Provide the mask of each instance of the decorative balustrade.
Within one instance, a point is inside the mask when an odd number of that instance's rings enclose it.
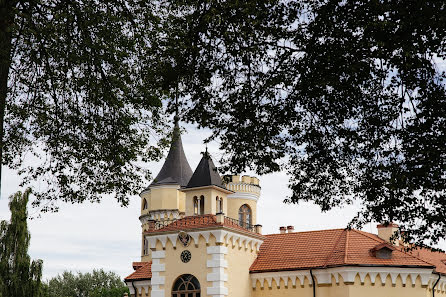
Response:
[[[252,232],[255,232],[255,226],[248,223],[239,221],[239,220],[228,217],[225,217],[225,225],[241,227],[242,228]]]
[[[170,227],[177,229],[195,227],[210,226],[218,224],[215,215],[198,215],[196,216],[190,216],[178,219],[153,220],[149,223],[150,227],[149,230],[154,231],[159,230]],[[248,224],[245,222],[241,222],[238,220],[224,216],[224,225],[236,227],[245,229],[252,232],[256,232],[254,225]]]

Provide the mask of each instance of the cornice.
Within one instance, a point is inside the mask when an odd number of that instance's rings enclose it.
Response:
[[[375,284],[377,275],[382,280],[386,280],[389,275],[393,286],[395,285],[397,278],[401,278],[403,285],[405,285],[410,277],[411,283],[414,283],[419,276],[423,286],[427,286],[432,282],[433,268],[415,268],[389,267],[385,266],[381,267],[345,266],[344,267],[311,269],[315,277],[318,285],[327,285],[332,284],[332,277],[334,277],[336,283],[339,284],[339,277],[340,275],[345,283],[354,283],[358,274],[362,284],[368,274],[372,284]],[[266,282],[270,289],[272,286],[273,279],[279,289],[281,279],[287,287],[289,280],[294,287],[298,279],[303,286],[307,277],[309,284],[312,284],[310,270],[296,270],[294,271],[285,271],[250,273],[253,288],[256,288],[258,282],[260,283],[260,287],[263,288]],[[442,287],[446,286],[446,280],[443,280]]]
[[[227,244],[231,243],[234,245],[238,241],[240,246],[244,246],[246,248],[251,247],[251,249],[259,250],[261,245],[265,239],[262,235],[241,233],[233,232],[236,230],[229,229],[222,226],[215,228],[211,228],[193,231],[189,231],[186,229],[180,231],[188,231],[187,234],[191,236],[197,246],[199,241],[199,237],[202,236],[205,240],[207,245],[208,243],[209,245],[210,235],[213,235],[216,239],[216,244],[220,243]],[[154,233],[146,234],[145,235],[151,249],[155,249],[157,242],[161,243],[163,248],[165,248],[168,240],[172,243],[173,247],[176,247],[178,236],[179,230],[176,231],[159,233],[155,234]]]

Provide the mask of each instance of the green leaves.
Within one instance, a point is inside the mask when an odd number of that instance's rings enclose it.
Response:
[[[125,293],[129,293],[129,291],[125,284],[120,280],[119,276],[112,272],[106,272],[101,269],[99,270],[95,270],[91,273],[81,273],[73,274],[72,272],[66,271],[56,277],[49,280],[48,285],[48,296],[55,297],[122,297]]]
[[[19,1],[14,9],[16,24],[13,37],[13,52],[5,117],[5,132],[3,139],[4,164],[14,168],[20,168],[24,176],[24,184],[39,182],[41,191],[36,191],[35,206],[39,206],[45,211],[57,209],[56,200],[74,203],[86,201],[98,202],[104,194],[113,194],[122,205],[127,205],[129,196],[136,194],[144,187],[144,171],[137,165],[140,160],[156,160],[161,157],[161,147],[157,140],[165,135],[165,119],[162,111],[161,98],[150,84],[150,65],[144,64],[145,56],[150,55],[147,43],[151,28],[150,16],[152,7],[149,1],[113,1],[113,3],[97,1]],[[23,161],[29,151],[34,154],[42,161],[24,168]]]
[[[260,174],[286,169],[290,175],[290,187],[293,193],[285,202],[314,201],[324,211],[356,201],[362,202],[363,209],[352,222],[357,228],[370,221],[387,222],[398,221],[408,238],[421,244],[434,243],[445,236],[444,216],[438,211],[445,206],[446,173],[445,70],[436,65],[445,59],[445,1],[439,1],[345,1],[252,1],[240,2],[224,1],[167,1],[164,10],[159,13],[161,19],[167,20],[159,40],[182,40],[172,47],[161,45],[159,52],[165,60],[181,53],[181,65],[189,65],[177,79],[182,82],[181,94],[188,98],[185,119],[215,131],[211,139],[218,139],[225,154],[222,160],[226,171],[241,172],[249,168]]]
[[[0,296],[8,296],[12,297],[27,296],[37,297],[42,295],[41,277],[42,273],[42,260],[31,261],[28,252],[29,245],[31,236],[27,228],[27,205],[31,191],[28,188],[24,193],[18,192],[10,197],[9,207],[11,211],[11,218],[9,222],[3,220],[0,224]]]
[[[296,0],[292,1],[132,1],[50,1],[38,2],[18,1],[13,7],[12,46],[1,46],[13,49],[5,116],[5,133],[3,138],[4,164],[23,171],[26,183],[37,181],[47,186],[48,191],[36,192],[37,202],[62,200],[71,202],[100,201],[102,195],[114,193],[123,206],[128,203],[128,196],[142,189],[142,174],[137,160],[158,160],[164,141],[156,138],[166,134],[162,100],[167,98],[167,111],[173,111],[173,98],[180,98],[181,119],[212,129],[214,133],[208,140],[218,139],[225,154],[222,160],[226,171],[241,172],[249,168],[261,174],[282,170],[288,170],[292,195],[286,202],[312,201],[326,210],[358,200],[364,208],[351,223],[359,227],[368,221],[399,222],[408,240],[417,240],[419,244],[434,243],[445,236],[444,216],[439,211],[445,207],[446,172],[445,71],[438,65],[445,62],[445,1],[389,1],[385,0],[319,1]],[[28,151],[36,155],[43,161],[36,166],[22,168],[24,156]],[[53,210],[55,204],[44,204],[44,210]]]

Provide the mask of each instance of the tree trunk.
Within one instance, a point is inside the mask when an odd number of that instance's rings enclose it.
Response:
[[[1,184],[3,157],[4,122],[5,115],[6,101],[8,90],[8,79],[11,62],[12,34],[12,28],[14,16],[13,15],[13,1],[9,0],[0,0],[0,199],[1,197]]]

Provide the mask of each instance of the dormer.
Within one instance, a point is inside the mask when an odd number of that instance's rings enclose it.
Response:
[[[224,186],[221,178],[208,152],[206,150],[200,162],[189,181],[186,187],[181,190],[186,194],[186,216],[223,213],[226,213],[227,209],[227,195],[234,193]]]
[[[370,252],[371,256],[375,257],[379,259],[390,259],[392,258],[392,254],[395,249],[396,248],[392,245],[386,242],[384,242],[382,243],[377,245],[371,249],[370,248]]]

